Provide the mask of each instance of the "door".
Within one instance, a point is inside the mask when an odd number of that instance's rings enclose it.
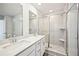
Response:
[[[55,25],[54,27],[55,23],[55,19],[54,21],[55,16],[50,16],[50,26],[49,24],[50,28],[49,26],[50,36],[50,44],[54,44],[54,38],[55,30],[54,32]]]
[[[68,41],[67,40],[68,44],[68,55],[71,56],[77,56],[77,4],[75,4],[70,10],[67,15],[67,39]]]
[[[5,20],[4,19],[0,19],[0,40],[5,39],[6,36],[5,31]]]
[[[61,46],[61,42],[58,40],[61,38],[61,34],[62,34],[59,29],[61,26],[62,24],[63,26],[62,21],[62,15],[54,15],[50,16],[50,25],[49,29],[50,33],[50,44]]]

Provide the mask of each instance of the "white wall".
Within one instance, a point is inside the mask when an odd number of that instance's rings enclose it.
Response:
[[[12,35],[21,36],[22,34],[22,15],[18,15],[14,16],[5,16],[6,24],[6,35],[7,33],[6,37],[8,38],[14,36]]]
[[[13,34],[17,36],[21,36],[22,34],[23,28],[22,27],[23,23],[21,22],[23,22],[22,15],[18,15],[14,16],[12,20],[13,20]]]
[[[23,35],[25,35],[29,33],[29,5],[27,4],[23,4]]]
[[[39,34],[44,34],[49,33],[49,17],[47,16],[43,17],[39,17]]]
[[[12,37],[13,31],[13,20],[11,19],[14,19],[10,16],[5,16],[6,24],[6,33],[7,35],[6,36],[7,38]]]
[[[6,34],[4,33],[6,33],[5,22],[6,22],[3,16],[0,16],[0,40],[2,40],[6,38]]]
[[[68,42],[67,40],[68,44],[68,55],[73,56],[77,56],[77,5],[74,5],[68,13],[67,16],[67,32],[68,30],[67,36],[67,38]]]

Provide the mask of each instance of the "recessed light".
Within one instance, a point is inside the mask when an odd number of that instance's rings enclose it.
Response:
[[[38,3],[38,5],[41,5],[41,3]]]
[[[49,12],[53,12],[53,10],[49,10]]]

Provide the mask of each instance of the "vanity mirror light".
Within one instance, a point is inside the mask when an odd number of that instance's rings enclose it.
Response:
[[[32,12],[33,11],[29,11],[29,34],[32,34],[36,35],[38,31],[38,24],[37,15]]]
[[[22,29],[23,25],[23,18],[22,13],[23,15],[22,10],[22,5],[18,3],[0,3],[0,40],[6,39],[9,38],[17,36],[15,37],[20,36],[24,35],[23,34],[23,27]]]

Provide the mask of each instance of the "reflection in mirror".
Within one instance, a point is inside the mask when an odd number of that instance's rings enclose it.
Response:
[[[22,24],[23,26],[22,21],[23,23],[22,16],[22,6],[18,3],[0,3],[0,40],[7,39],[5,38],[10,38],[16,36],[22,36],[23,32],[22,34]]]
[[[4,16],[0,16],[0,39],[5,39],[6,35],[4,34],[6,33],[5,28],[5,23]]]
[[[33,12],[29,11],[29,34],[37,34],[37,17]]]

